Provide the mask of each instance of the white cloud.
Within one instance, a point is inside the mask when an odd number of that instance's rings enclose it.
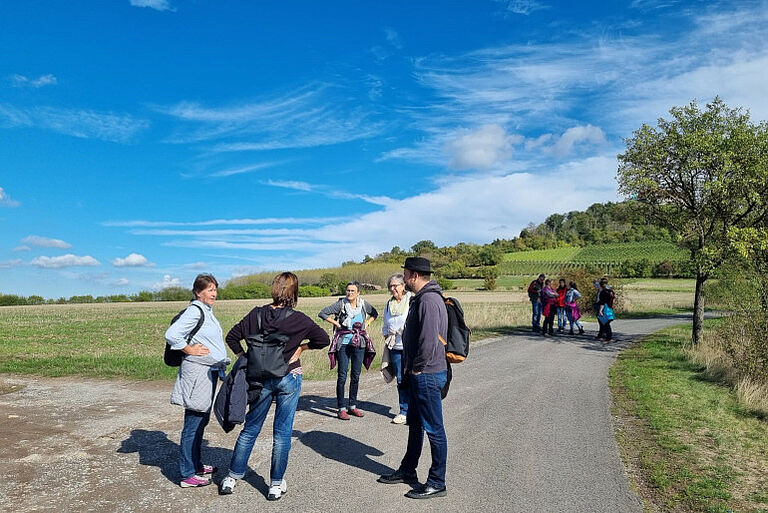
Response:
[[[197,262],[185,264],[183,266],[184,269],[190,270],[201,271],[210,268],[210,264],[206,262]]]
[[[67,254],[62,256],[51,257],[43,256],[34,259],[29,263],[32,265],[43,268],[60,268],[86,266],[97,266],[101,265],[99,261],[90,256],[78,256],[71,254]]]
[[[127,286],[131,284],[130,280],[129,280],[126,278],[119,278],[115,283],[115,285],[120,286]]]
[[[14,248],[13,249],[14,252],[27,251],[31,251],[31,247],[25,245],[21,245]]]
[[[39,88],[48,85],[53,85],[57,84],[57,79],[54,75],[50,74],[41,75],[38,79],[34,79],[21,75],[15,74],[11,76],[11,81],[14,87],[26,87]]]
[[[35,235],[31,235],[21,240],[21,243],[31,246],[37,247],[52,248],[67,249],[72,247],[71,244],[59,239],[50,238],[37,236]]]
[[[12,199],[5,191],[1,186],[0,188],[0,207],[11,207],[11,208],[20,206],[20,203],[17,201]]]
[[[552,134],[544,134],[535,139],[526,141],[525,148],[530,151],[537,148],[542,147],[544,152],[560,157],[564,157],[572,153],[575,146],[585,143],[594,145],[598,145],[606,143],[606,138],[604,133],[600,128],[589,124],[584,126],[577,126],[569,128],[559,137]]]
[[[172,277],[170,274],[165,274],[161,282],[157,282],[152,285],[152,289],[159,290],[171,287],[181,287],[181,280],[177,277]]]
[[[0,269],[5,269],[12,268],[18,266],[22,264],[22,260],[20,259],[13,259],[15,260],[0,261]]]
[[[153,267],[155,264],[147,260],[147,258],[140,254],[134,253],[130,253],[127,257],[123,258],[116,258],[112,260],[112,265],[116,267]]]
[[[112,142],[127,143],[139,132],[149,127],[149,122],[129,115],[87,110],[81,110],[52,107],[43,107],[17,108],[7,104],[0,104],[0,126],[8,128],[23,127],[35,127],[75,137],[87,139],[98,139]]]
[[[160,11],[176,11],[176,9],[170,4],[168,0],[130,0],[130,5],[138,7],[148,7]]]
[[[453,169],[489,169],[497,164],[506,160],[511,156],[513,143],[521,142],[522,137],[507,134],[504,128],[497,124],[490,124],[472,132],[467,132],[448,143],[445,150],[451,156],[450,165]]]

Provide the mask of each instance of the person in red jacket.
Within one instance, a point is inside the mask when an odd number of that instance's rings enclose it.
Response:
[[[566,280],[560,278],[558,287],[556,290],[558,297],[556,302],[557,308],[558,332],[563,333],[566,322],[565,296],[567,291]]]

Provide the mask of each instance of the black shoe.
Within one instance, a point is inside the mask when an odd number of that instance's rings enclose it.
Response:
[[[446,487],[438,488],[434,487],[430,485],[426,485],[418,489],[413,489],[406,493],[405,497],[416,499],[427,499],[435,497],[442,497],[447,495]]]
[[[403,472],[400,468],[391,474],[383,475],[376,480],[380,483],[389,484],[396,484],[405,483],[413,485],[418,484],[418,480],[416,472],[410,473]]]
[[[574,335],[574,331],[575,330],[571,329],[570,328],[569,335]]]
[[[580,335],[584,334],[584,329],[581,327],[579,327],[579,333]]]

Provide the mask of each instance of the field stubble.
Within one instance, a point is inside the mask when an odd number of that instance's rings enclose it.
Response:
[[[118,377],[126,379],[173,379],[177,370],[164,366],[161,357],[165,331],[171,318],[187,304],[182,302],[86,304],[0,307],[0,372],[54,376],[77,375],[93,377]],[[451,291],[450,295],[457,297],[464,307],[467,324],[473,329],[473,344],[486,338],[507,333],[515,327],[530,325],[530,304],[524,291],[504,292],[469,291]],[[693,295],[681,291],[665,292],[637,290],[628,287],[627,302],[633,310],[651,305],[664,308],[690,307]],[[225,332],[255,306],[266,304],[268,300],[230,300],[217,302],[214,311]],[[325,351],[308,351],[301,357],[307,379],[328,379],[334,377]],[[317,313],[337,298],[300,298],[298,309],[314,319],[330,332],[330,325],[317,319]],[[382,349],[381,320],[376,320],[369,330],[379,355],[370,369],[378,369]],[[369,294],[364,297],[381,312],[389,294]]]

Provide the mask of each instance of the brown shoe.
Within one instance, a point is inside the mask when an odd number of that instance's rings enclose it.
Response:
[[[360,410],[356,408],[353,408],[349,410],[349,414],[350,414],[357,417],[363,417],[364,415],[364,413]]]
[[[346,410],[341,410],[340,408],[337,415],[340,420],[349,420],[350,418]]]

